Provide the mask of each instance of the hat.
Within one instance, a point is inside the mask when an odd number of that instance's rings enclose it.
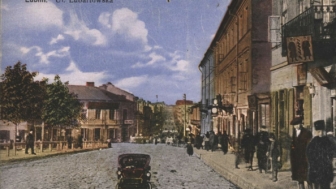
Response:
[[[275,139],[275,134],[274,133],[270,133],[269,136],[269,138],[271,138]]]
[[[324,120],[319,120],[314,122],[314,126],[315,130],[324,130],[324,126],[325,128],[324,124]]]
[[[333,135],[333,132],[332,131],[328,131],[327,134],[328,135]]]
[[[302,118],[300,117],[297,117],[293,118],[293,119],[290,123],[290,125],[297,125],[302,123]]]
[[[267,131],[267,127],[264,125],[262,125],[260,129],[260,131]]]

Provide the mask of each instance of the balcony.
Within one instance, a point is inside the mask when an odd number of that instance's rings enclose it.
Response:
[[[314,51],[314,55],[319,57],[326,56],[334,54],[336,47],[336,5],[324,5],[322,6],[313,6],[308,9],[304,12],[282,26],[282,55],[285,56],[287,55],[287,48],[286,37],[292,37],[310,35],[312,36],[312,40]]]

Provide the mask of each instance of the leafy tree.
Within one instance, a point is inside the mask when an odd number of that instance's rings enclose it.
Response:
[[[56,75],[52,84],[48,84],[46,88],[46,97],[44,101],[43,113],[42,117],[46,124],[53,126],[63,126],[65,125],[72,126],[75,124],[75,120],[80,118],[80,114],[82,107],[81,103],[78,100],[76,95],[72,93],[69,93],[69,91],[65,84],[63,84],[59,76]]]
[[[6,120],[12,122],[16,125],[23,121],[29,121],[41,118],[42,112],[42,104],[44,96],[44,91],[43,86],[45,82],[34,81],[34,78],[37,74],[37,72],[28,72],[26,64],[21,64],[21,62],[17,62],[14,66],[8,66],[5,71],[5,73],[1,75],[1,93],[0,97],[1,115],[1,119]],[[17,132],[17,126],[14,131]]]

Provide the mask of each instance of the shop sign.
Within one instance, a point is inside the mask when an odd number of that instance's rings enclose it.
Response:
[[[313,50],[312,42],[312,38],[309,34],[308,36],[288,37],[286,38],[287,48],[287,59],[289,64],[299,63],[308,62],[314,61]]]

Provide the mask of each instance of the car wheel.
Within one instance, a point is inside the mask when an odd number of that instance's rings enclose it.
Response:
[[[147,189],[152,189],[152,187],[151,183],[147,183]]]
[[[119,184],[120,183],[116,184],[116,189],[122,189]]]

